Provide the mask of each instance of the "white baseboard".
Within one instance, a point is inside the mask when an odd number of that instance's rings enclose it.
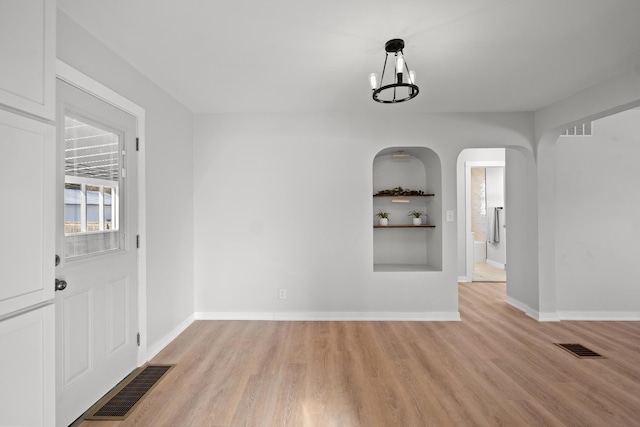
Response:
[[[527,313],[527,315],[531,317],[540,322],[558,322],[561,320],[557,313],[555,312],[542,312],[534,311],[531,313]]]
[[[157,355],[161,351],[169,344],[181,333],[189,326],[194,322],[196,316],[191,315],[181,323],[175,328],[155,343],[147,348],[146,361],[148,361]]]
[[[486,259],[486,263],[493,266],[501,269],[504,270],[506,269],[506,264],[495,261],[494,260]]]
[[[507,303],[512,306],[525,313],[530,312],[531,308],[526,304],[516,299],[511,297],[507,297]]]
[[[274,320],[274,312],[195,312],[195,320]]]
[[[454,312],[199,312],[195,313],[195,319],[200,320],[257,320],[280,321],[460,321],[460,312]]]
[[[472,282],[472,278],[467,276],[459,276],[458,278],[458,282],[461,283],[467,283]]]
[[[589,312],[566,311],[557,313],[561,320],[582,321],[640,321],[640,312],[607,312],[593,311]]]
[[[528,316],[541,322],[576,321],[640,321],[640,312],[584,311],[569,311],[547,312],[538,312],[522,302],[508,296],[507,302],[512,306],[522,311]]]
[[[512,306],[523,312],[528,316],[540,322],[556,322],[561,320],[557,313],[553,312],[539,312],[531,308],[531,307],[524,303],[511,297],[507,297],[507,302]]]

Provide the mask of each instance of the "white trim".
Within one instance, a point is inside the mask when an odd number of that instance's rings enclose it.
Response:
[[[270,312],[195,312],[194,316],[196,320],[247,320],[270,321],[274,320],[274,313]]]
[[[145,109],[62,61],[57,58],[56,65],[56,73],[58,78],[98,98],[111,105],[136,117],[137,136],[139,140],[138,165],[138,233],[140,237],[140,249],[138,249],[138,328],[141,335],[141,340],[137,358],[139,367],[147,360],[147,301],[146,297],[147,275],[146,226],[146,166],[144,153],[146,124],[145,119]]]
[[[472,278],[464,276],[458,276],[458,282],[461,283],[469,283],[473,281]]]
[[[461,321],[460,312],[454,312],[195,312],[195,319],[200,320],[251,320],[274,321]]]
[[[159,340],[154,343],[148,348],[145,362],[150,360],[154,357],[159,353],[185,330],[195,321],[195,316],[192,314],[171,331]]]
[[[488,264],[501,269],[504,270],[505,270],[506,264],[495,261],[493,260],[487,259],[484,261]]]
[[[558,315],[561,320],[580,321],[640,321],[640,312],[624,312],[594,311],[581,312],[577,311],[564,311],[562,312],[558,312]]]
[[[511,297],[507,297],[507,303],[517,309],[525,313],[531,312],[532,310],[528,305],[516,299]]]
[[[527,305],[509,296],[506,301],[512,306],[523,312],[528,316],[541,322],[576,321],[640,321],[640,312],[610,311],[570,311],[548,312],[541,313],[533,309]]]
[[[66,176],[65,179],[67,183],[78,184],[85,184],[93,186],[115,187],[119,187],[119,181],[113,181],[104,179],[83,177],[82,178],[75,176]]]
[[[561,320],[557,313],[549,312],[545,312],[541,313],[522,302],[511,297],[507,297],[507,303],[519,310],[523,312],[528,316],[540,322],[557,322]]]
[[[555,312],[541,312],[535,311],[532,313],[527,313],[527,315],[531,317],[540,322],[558,322],[561,320],[557,313]]]

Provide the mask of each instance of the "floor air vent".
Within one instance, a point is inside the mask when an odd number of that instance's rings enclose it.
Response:
[[[585,347],[580,344],[564,344],[557,343],[554,344],[562,348],[575,356],[579,358],[605,358],[597,353]]]
[[[89,410],[84,420],[124,420],[141,400],[161,379],[174,365],[148,365],[135,372],[115,388]]]

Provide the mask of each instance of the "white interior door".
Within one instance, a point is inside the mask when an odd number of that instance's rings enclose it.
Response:
[[[137,211],[137,180],[135,140],[136,119],[123,111],[58,79],[57,84],[58,163],[57,186],[57,222],[56,249],[62,261],[56,268],[56,278],[65,282],[59,285],[65,289],[56,292],[57,425],[68,425],[72,422],[135,368],[137,364],[138,303]]]

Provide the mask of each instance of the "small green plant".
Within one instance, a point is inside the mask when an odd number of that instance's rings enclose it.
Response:
[[[408,216],[412,216],[416,218],[420,218],[423,215],[425,215],[425,212],[421,211],[417,211],[413,210],[415,211],[410,211]]]
[[[381,211],[376,214],[377,217],[387,219],[389,218],[389,214],[390,213]]]

